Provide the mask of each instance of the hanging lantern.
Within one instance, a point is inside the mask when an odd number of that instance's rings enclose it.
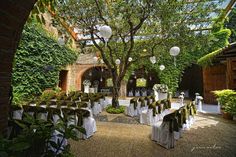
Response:
[[[128,60],[130,63],[132,61],[132,57],[129,57]]]
[[[104,64],[104,60],[102,59],[100,59],[100,63],[103,64]]]
[[[74,28],[73,30],[75,34],[76,32],[76,34],[79,33],[79,29],[75,27]]]
[[[112,30],[110,26],[104,25],[105,26],[101,26],[99,29],[101,37],[106,38],[104,39],[109,39],[110,38],[112,34]]]
[[[121,62],[120,59],[116,59],[115,62],[118,66]]]
[[[153,56],[149,58],[152,64],[155,64],[156,62],[156,58],[157,57]]]
[[[98,57],[94,56],[93,58],[94,62],[97,62],[98,61]]]
[[[65,45],[65,41],[63,37],[59,37],[58,40],[58,44],[61,46]]]
[[[164,65],[160,65],[159,69],[162,71],[166,68],[165,67]]]
[[[104,81],[103,80],[102,76],[100,79],[100,82]]]
[[[150,82],[152,79],[151,75],[149,78]]]
[[[169,54],[170,52],[170,55],[174,57],[174,64],[176,67],[176,57],[180,52],[180,48],[176,46],[175,46],[171,48]]]
[[[180,50],[180,48],[176,46],[175,46],[171,48],[170,51],[170,55],[175,57],[179,54]]]

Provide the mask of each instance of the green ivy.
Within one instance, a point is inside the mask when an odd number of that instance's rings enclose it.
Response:
[[[40,25],[36,24],[26,24],[23,31],[21,40],[18,48],[16,54],[14,63],[13,74],[13,78],[14,96],[18,96],[22,98],[28,98],[32,96],[39,95],[46,89],[56,87],[59,81],[59,73],[62,68],[69,64],[71,64],[76,61],[77,56],[75,52],[71,49],[69,47],[63,46],[58,45],[57,41],[44,30]]]
[[[212,43],[210,49],[209,47],[209,52],[212,52],[204,56],[199,59],[198,60],[198,64],[202,66],[207,66],[212,65],[212,61],[216,56],[222,52],[222,48],[223,48],[229,44],[228,40],[231,34],[231,31],[228,29],[223,29],[217,32],[213,33],[213,35],[217,40]]]

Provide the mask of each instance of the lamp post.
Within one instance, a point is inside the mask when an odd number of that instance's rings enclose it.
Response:
[[[176,67],[176,57],[180,52],[180,48],[176,46],[175,46],[171,48],[169,52],[171,56],[175,57],[174,58],[174,64]]]

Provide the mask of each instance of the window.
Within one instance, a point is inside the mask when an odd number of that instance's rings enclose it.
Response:
[[[106,81],[106,87],[113,87],[113,85],[112,78],[108,78]]]
[[[138,78],[136,81],[136,87],[146,87],[146,82],[147,82],[145,78]]]

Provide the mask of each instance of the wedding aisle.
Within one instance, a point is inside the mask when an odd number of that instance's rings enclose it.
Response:
[[[201,156],[210,157],[212,156],[217,157],[223,156],[232,157],[236,156],[236,121],[229,121],[222,119],[220,115],[200,114],[196,115],[196,121],[190,130],[185,131],[182,138],[177,141],[174,149],[167,150],[154,142],[150,140],[151,128],[152,127],[135,123],[136,119],[133,119],[122,114],[112,115],[102,112],[100,119],[96,119],[97,123],[97,131],[95,135],[87,140],[75,141],[70,141],[73,152],[77,157],[142,157],[173,156]]]

